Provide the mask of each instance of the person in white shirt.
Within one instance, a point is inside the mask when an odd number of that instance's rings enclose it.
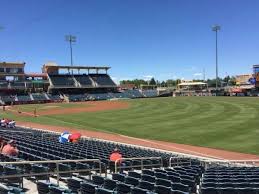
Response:
[[[7,125],[6,124],[6,120],[3,118],[1,121],[1,127],[6,127]]]
[[[15,128],[16,122],[13,120],[9,122],[8,125],[9,128]]]

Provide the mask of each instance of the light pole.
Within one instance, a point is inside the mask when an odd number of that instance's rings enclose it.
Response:
[[[70,45],[70,52],[71,62],[71,66],[73,66],[73,58],[72,45],[72,41],[73,43],[76,42],[76,36],[70,35],[66,35],[65,37],[66,41],[68,41]]]
[[[222,28],[218,25],[214,25],[212,28],[212,31],[215,31],[216,37],[216,94],[218,90],[218,46],[217,43],[218,45],[217,41],[217,37],[218,31]]]

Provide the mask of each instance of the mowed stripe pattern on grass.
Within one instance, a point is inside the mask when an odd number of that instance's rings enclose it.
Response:
[[[44,116],[36,118],[17,118],[25,121],[30,121],[45,124],[50,124],[78,128],[82,128],[93,130],[108,131],[134,137],[159,140],[178,143],[217,148],[247,153],[259,154],[259,98],[241,97],[178,97],[174,98],[163,98],[143,99],[129,100],[130,108],[121,110],[114,110],[99,112],[89,112],[66,115],[58,115]]]

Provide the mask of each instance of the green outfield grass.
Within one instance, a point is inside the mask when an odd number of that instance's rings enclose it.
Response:
[[[163,98],[143,99],[129,100],[130,106],[128,109],[99,112],[90,112],[67,115],[58,115],[44,116],[36,118],[24,117],[19,117],[8,114],[3,116],[13,117],[18,120],[34,122],[38,123],[64,126],[71,127],[101,131],[107,131],[126,135],[136,137],[166,141],[200,146],[217,148],[247,153],[259,154],[259,98],[241,97],[177,97],[175,98]]]

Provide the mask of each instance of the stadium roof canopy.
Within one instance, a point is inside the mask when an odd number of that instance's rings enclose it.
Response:
[[[111,68],[112,67],[104,66],[70,66],[64,65],[66,66],[62,65],[57,65],[59,66],[53,66],[59,69],[87,69],[91,70],[89,69],[98,70],[102,70],[100,69],[107,70]],[[47,67],[49,66],[47,65],[46,65]],[[51,65],[50,66],[51,68]]]
[[[207,83],[201,82],[184,82],[177,85],[180,86],[190,86],[203,85],[207,85]]]

